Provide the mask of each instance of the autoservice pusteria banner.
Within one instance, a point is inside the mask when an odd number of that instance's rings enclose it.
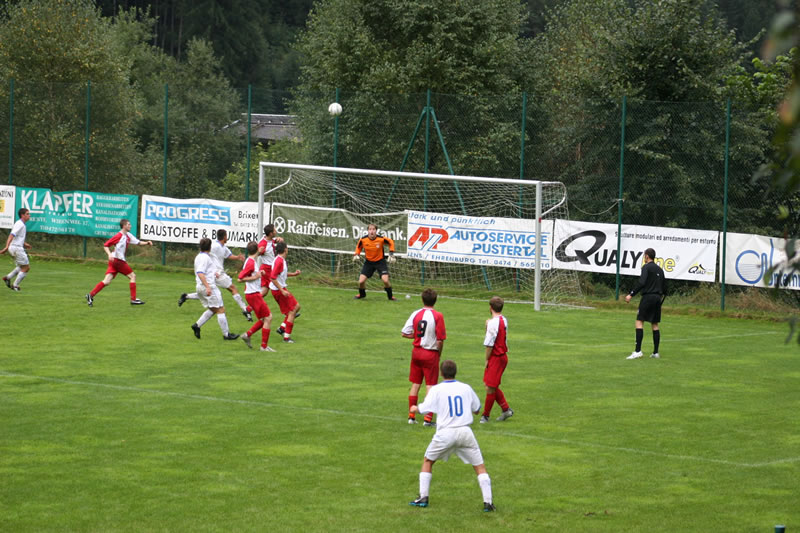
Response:
[[[664,270],[667,278],[714,282],[715,278],[719,232],[701,230],[631,225],[622,225],[619,259],[621,275],[640,275],[645,248],[653,248],[656,253],[656,261]],[[616,273],[618,225],[563,220],[559,219],[556,223],[553,255],[555,268],[604,273]]]
[[[537,249],[535,220],[492,217],[480,217],[413,211],[408,211],[408,257],[419,260],[531,269],[535,268]],[[552,268],[551,254],[553,230],[553,220],[544,220],[541,224],[542,237],[541,248],[541,269],[546,270]]]

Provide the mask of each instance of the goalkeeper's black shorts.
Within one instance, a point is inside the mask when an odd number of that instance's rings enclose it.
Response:
[[[361,274],[369,278],[377,271],[381,276],[389,274],[388,266],[385,258],[378,261],[374,262],[366,260],[362,267]]]

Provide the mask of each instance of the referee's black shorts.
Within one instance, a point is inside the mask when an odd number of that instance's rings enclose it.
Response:
[[[637,320],[645,322],[656,323],[660,323],[661,319],[661,308],[662,304],[661,295],[657,294],[647,294],[642,296],[638,309]]]
[[[385,258],[375,262],[365,261],[360,273],[370,279],[376,270],[381,276],[389,274],[388,266]]]

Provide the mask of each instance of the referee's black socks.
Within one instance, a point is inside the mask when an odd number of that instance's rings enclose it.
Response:
[[[636,331],[636,343],[635,350],[636,352],[640,352],[643,338],[643,329],[641,328],[636,328],[635,333]]]
[[[359,297],[362,298],[366,298],[366,290],[363,288],[359,288]]]
[[[388,299],[390,299],[390,301],[393,297],[393,292],[391,287],[385,287],[385,290],[387,294]]]
[[[660,330],[653,330],[652,335],[653,333],[653,342],[654,346],[653,353],[659,353],[660,335]]]

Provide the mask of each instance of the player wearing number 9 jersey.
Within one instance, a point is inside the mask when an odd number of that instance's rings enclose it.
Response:
[[[410,407],[417,405],[419,392],[424,378],[426,385],[426,394],[438,381],[439,363],[446,334],[445,322],[442,314],[433,308],[437,299],[437,292],[430,288],[426,288],[421,295],[424,306],[410,315],[401,332],[403,337],[413,339],[412,356],[410,366],[409,381],[412,383],[408,398],[409,410],[408,424],[416,424],[416,418]],[[433,426],[433,413],[429,413],[424,420],[424,426]]]
[[[473,389],[467,384],[455,380],[457,369],[456,363],[451,360],[442,362],[441,371],[444,381],[430,389],[423,403],[411,409],[412,413],[418,411],[422,413],[433,412],[437,414],[438,428],[425,452],[419,479],[419,497],[409,504],[419,507],[427,507],[433,464],[440,459],[445,461],[454,453],[466,464],[471,464],[474,468],[483,497],[485,512],[495,511],[492,496],[491,480],[486,470],[480,448],[470,427],[474,415],[480,411],[480,401]]]

